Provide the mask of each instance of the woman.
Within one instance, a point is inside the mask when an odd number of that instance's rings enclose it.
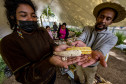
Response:
[[[62,25],[58,30],[57,34],[59,39],[65,39],[65,41],[68,37],[69,33],[67,28],[66,27],[66,23],[63,23]]]
[[[57,46],[53,41],[46,30],[43,28],[38,28],[37,21],[37,17],[35,13],[35,8],[31,0],[5,0],[5,5],[7,16],[7,18],[10,24],[10,28],[14,30],[13,31],[10,35],[8,35],[1,40],[0,49],[1,54],[4,60],[9,67],[11,69],[15,76],[17,81],[22,83],[25,84],[53,84],[55,80],[56,73],[55,72],[55,66],[64,67],[64,68],[68,68],[68,65],[73,63],[77,62],[77,60],[73,58],[69,59],[68,61],[62,62],[61,58],[59,56],[55,56],[53,55],[53,51],[60,51],[65,50],[65,49],[70,46],[64,45]]]
[[[46,26],[46,29],[49,34],[53,40],[53,35],[49,26]]]

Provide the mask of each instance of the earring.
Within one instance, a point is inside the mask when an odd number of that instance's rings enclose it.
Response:
[[[20,38],[21,37],[23,40],[24,38],[19,28],[19,26],[17,26],[17,32]]]

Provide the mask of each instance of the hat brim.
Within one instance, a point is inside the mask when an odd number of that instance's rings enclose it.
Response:
[[[97,18],[98,14],[100,10],[106,8],[110,8],[115,9],[118,13],[117,18],[112,22],[114,23],[119,22],[125,19],[126,15],[126,13],[125,8],[120,5],[120,4],[109,2],[104,2],[106,3],[102,3],[95,7],[93,13],[96,18]]]

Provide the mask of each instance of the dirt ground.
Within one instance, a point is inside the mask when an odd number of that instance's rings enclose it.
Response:
[[[118,49],[112,49],[109,54],[110,55],[109,58],[108,63],[108,67],[106,68],[101,67],[101,65],[99,65],[98,74],[100,74],[100,76],[104,78],[104,79],[109,81],[114,84],[126,84],[126,51],[122,51]]]
[[[126,52],[122,51],[118,49],[112,49],[110,52],[110,54],[108,62],[108,66],[107,68],[103,68],[100,64],[98,67],[98,71],[97,73],[106,80],[111,82],[113,84],[126,84]],[[67,75],[62,76],[59,71],[58,73],[57,71],[57,77],[55,83],[56,84],[71,84],[71,83]],[[13,76],[10,78],[5,80],[3,84],[19,84],[21,83],[17,83],[14,79],[14,76]]]

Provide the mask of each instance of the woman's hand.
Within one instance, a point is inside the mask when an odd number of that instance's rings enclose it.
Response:
[[[81,47],[86,47],[86,44],[84,42],[80,41],[76,41],[70,44],[74,45],[72,46]]]
[[[80,62],[79,62],[76,64],[83,66],[81,67],[86,67],[91,65],[97,62],[98,61],[100,61],[100,63],[103,67],[107,67],[107,63],[105,62],[105,58],[101,52],[99,51],[92,51],[92,54],[82,56],[85,58],[81,58]]]
[[[62,61],[61,56],[54,56],[56,55],[52,56],[49,60],[50,63],[56,66],[63,67],[64,68],[68,68],[68,64],[69,65],[79,62],[81,58],[81,56],[69,58],[65,61]]]
[[[60,56],[52,56],[49,60],[50,63],[56,66],[67,68],[68,68],[67,62],[65,62],[67,61],[63,62]]]

